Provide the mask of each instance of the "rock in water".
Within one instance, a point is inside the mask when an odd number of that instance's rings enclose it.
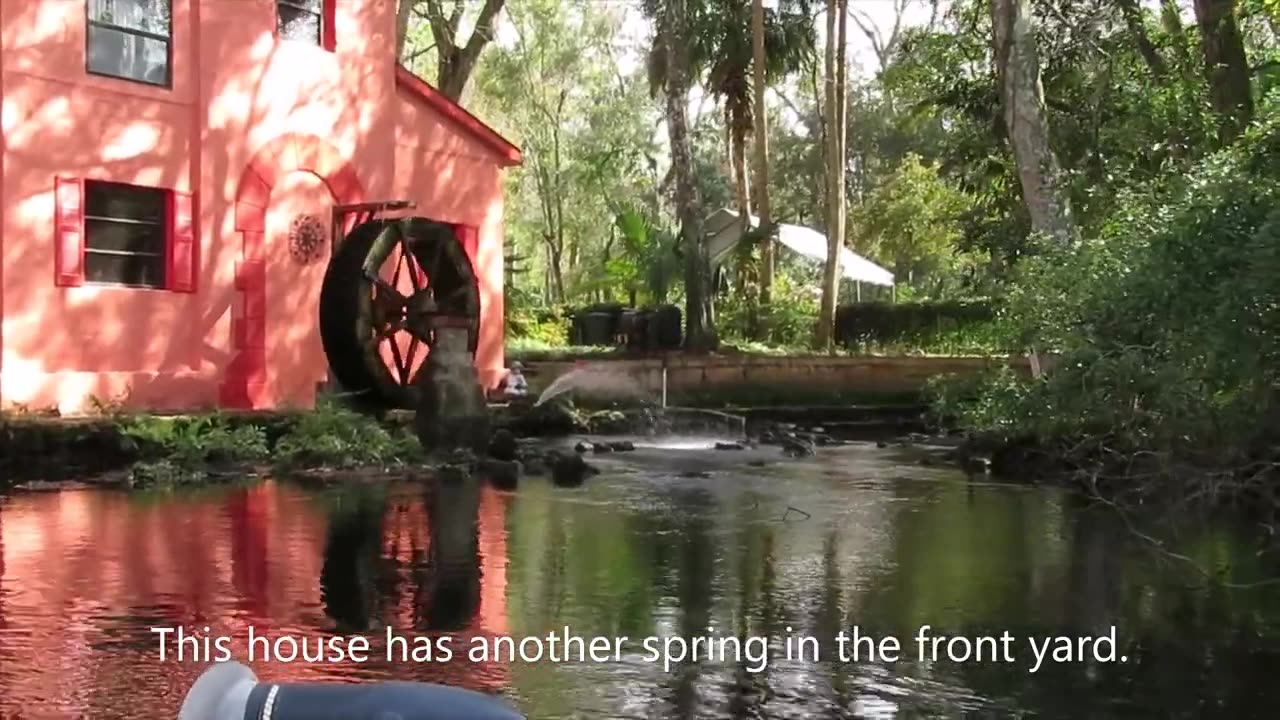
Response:
[[[592,448],[594,453],[601,454],[613,452],[613,448],[609,443],[598,442],[593,444]]]
[[[786,455],[792,457],[798,457],[811,456],[815,454],[814,446],[806,441],[799,438],[787,438],[782,441],[782,452]]]
[[[608,443],[609,447],[616,452],[628,452],[636,450],[633,442],[624,440],[622,441],[616,441]]]
[[[576,487],[582,485],[587,477],[598,474],[599,470],[586,462],[582,456],[575,453],[571,455],[564,455],[556,454],[548,458],[551,468],[553,484],[563,487]]]
[[[505,429],[499,429],[494,433],[489,445],[489,456],[498,460],[507,461],[513,461],[517,459],[519,449],[517,441],[514,435],[509,431]]]
[[[495,487],[505,490],[513,490],[517,487],[521,471],[520,462],[503,460],[495,458],[486,458],[479,462],[478,473],[487,479]]]
[[[715,450],[745,450],[746,448],[743,444],[736,442],[715,442]]]
[[[586,453],[592,449],[592,445],[585,441],[579,441],[575,446],[575,451],[579,453]]]

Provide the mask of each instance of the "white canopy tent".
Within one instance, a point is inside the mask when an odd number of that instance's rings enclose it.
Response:
[[[709,252],[713,265],[719,265],[742,238],[740,214],[733,210],[722,208],[707,218],[705,224]],[[779,243],[800,254],[824,263],[827,258],[827,237],[822,233],[807,227],[780,223],[777,227],[777,239]],[[842,248],[840,265],[843,277],[850,280],[889,287],[896,285],[893,273],[846,248]],[[748,218],[752,227],[759,227],[759,218],[753,215]]]

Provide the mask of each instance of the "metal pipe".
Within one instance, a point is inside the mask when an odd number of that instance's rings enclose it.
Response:
[[[370,684],[324,683],[261,683],[252,671],[239,662],[217,663],[204,672],[192,686],[179,711],[178,720],[382,720],[386,718],[401,720],[444,720],[448,718],[467,718],[471,720],[526,720],[524,716],[501,700],[485,694],[443,685],[414,682],[389,682]]]

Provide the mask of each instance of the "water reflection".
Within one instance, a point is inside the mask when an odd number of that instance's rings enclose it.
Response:
[[[314,492],[274,483],[173,497],[85,491],[0,497],[0,717],[171,717],[203,660],[159,660],[153,626],[181,626],[230,635],[243,658],[248,628],[275,637],[362,633],[375,649],[369,663],[313,665],[257,661],[254,670],[271,679],[407,678],[448,682],[509,695],[533,717],[689,718],[876,717],[1271,717],[1280,693],[1280,587],[1227,589],[1183,561],[1153,552],[1110,513],[1083,509],[1066,496],[1042,490],[976,486],[937,471],[897,467],[872,451],[855,449],[839,456],[696,479],[616,467],[579,492],[530,482],[514,495],[467,483],[434,486],[353,484]],[[967,664],[915,661],[911,639],[920,624],[941,635],[1076,635],[1119,627],[1118,650],[1128,662],[1049,664],[1031,676],[1028,662]],[[466,659],[470,637],[545,635],[567,628],[575,635],[632,638],[616,662],[562,665]],[[1243,584],[1276,574],[1275,561],[1255,554],[1231,525],[1203,524],[1173,534],[1169,547],[1217,577]],[[684,658],[667,669],[646,659],[640,637],[770,637],[772,661],[759,673],[749,659]],[[851,664],[837,659],[833,635],[856,624],[865,635],[902,637],[904,660]],[[457,637],[450,663],[386,661],[386,628],[399,634]],[[816,637],[818,658],[784,658],[788,635]]]

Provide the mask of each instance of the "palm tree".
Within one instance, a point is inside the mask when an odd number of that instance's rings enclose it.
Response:
[[[753,89],[755,59],[752,0],[686,0],[686,24],[690,78],[703,77],[706,89],[722,105],[729,142],[729,158],[735,183],[736,199],[745,234],[748,229],[750,207],[746,143],[753,131],[757,112]],[[809,0],[781,0],[775,9],[763,10],[763,82],[770,85],[803,68],[812,58],[816,42]],[[656,43],[649,62],[651,89],[666,87],[669,68],[666,54]],[[646,4],[652,17],[664,0],[649,0]],[[771,283],[770,272],[762,273],[762,285]]]
[[[650,87],[656,93],[660,90],[665,96],[665,117],[671,149],[673,175],[675,180],[675,203],[682,239],[680,243],[685,261],[686,321],[686,349],[693,351],[710,351],[717,345],[711,287],[710,263],[702,227],[702,211],[694,178],[693,158],[688,125],[688,91],[693,68],[691,38],[697,36],[696,23],[701,16],[701,0],[646,0],[645,9],[655,26],[654,51],[651,57],[661,57],[663,84]]]

